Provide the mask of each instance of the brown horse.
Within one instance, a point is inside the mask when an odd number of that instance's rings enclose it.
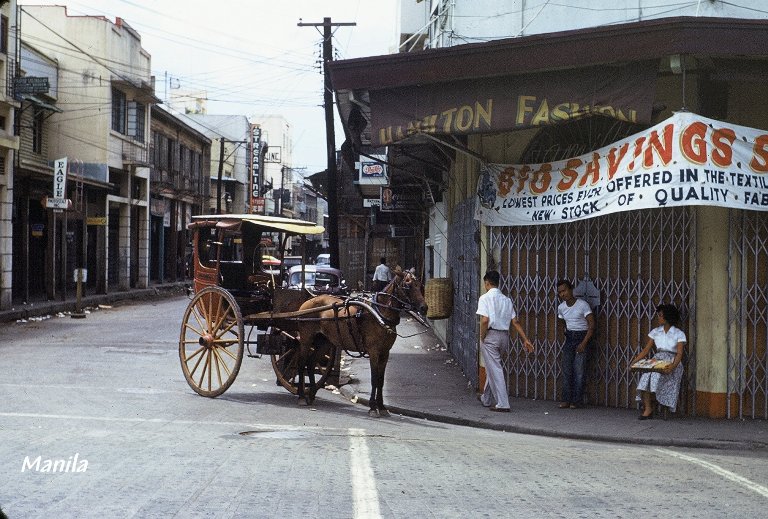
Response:
[[[414,310],[425,316],[427,309],[420,282],[410,273],[396,272],[392,280],[382,291],[374,294],[372,300],[346,300],[328,295],[317,296],[305,302],[299,310],[326,307],[309,319],[298,322],[300,347],[297,362],[299,373],[299,399],[311,404],[318,389],[315,385],[313,371],[308,367],[314,365],[313,353],[324,341],[344,350],[369,354],[372,387],[369,416],[389,416],[388,412],[384,405],[382,392],[386,367],[391,349],[397,337],[396,328],[400,321],[401,311]],[[309,374],[310,387],[305,389],[304,372]]]

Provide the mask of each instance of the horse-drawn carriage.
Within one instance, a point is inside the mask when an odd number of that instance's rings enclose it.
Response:
[[[334,369],[339,349],[361,352],[370,356],[373,388],[370,406],[374,414],[385,412],[381,395],[384,371],[391,346],[394,342],[401,311],[426,312],[421,286],[411,273],[398,273],[384,291],[374,294],[357,294],[347,297],[313,294],[309,289],[284,288],[279,269],[267,269],[262,266],[262,244],[268,236],[279,235],[280,259],[289,236],[300,240],[303,251],[306,235],[321,234],[325,229],[311,222],[258,215],[203,215],[193,217],[189,227],[193,232],[193,293],[183,317],[179,342],[179,354],[183,373],[191,388],[202,396],[215,397],[224,393],[233,383],[239,371],[244,354],[250,357],[269,355],[279,384],[310,404],[318,387],[323,387]]]

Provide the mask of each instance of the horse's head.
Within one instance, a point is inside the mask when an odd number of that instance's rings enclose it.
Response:
[[[427,305],[425,301],[421,283],[415,275],[408,271],[403,272],[396,271],[392,280],[382,292],[390,296],[388,306],[401,310],[414,311],[426,316],[427,309]]]

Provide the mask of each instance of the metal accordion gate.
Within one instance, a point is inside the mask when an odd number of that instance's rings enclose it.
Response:
[[[453,309],[448,343],[449,349],[474,387],[478,387],[478,345],[476,309],[480,286],[479,267],[480,263],[479,230],[479,222],[474,219],[474,200],[470,199],[461,203],[454,209],[449,230],[448,246],[449,254],[448,262],[454,289]]]
[[[728,373],[726,411],[728,418],[768,418],[768,212],[731,210],[729,220],[730,250],[728,323],[729,327],[728,356]]]
[[[695,211],[684,208],[674,209],[665,208],[621,213],[564,224],[518,227],[490,227],[490,247],[502,275],[501,290],[512,298],[521,323],[536,346],[535,354],[528,355],[514,342],[505,364],[510,394],[517,397],[554,400],[559,396],[562,331],[556,332],[557,280],[563,278],[572,280],[578,292],[579,284],[592,285],[599,291],[599,303],[593,306],[597,324],[597,333],[590,348],[586,397],[589,404],[613,407],[634,407],[637,375],[630,371],[629,362],[644,344],[649,331],[655,326],[655,307],[662,302],[675,304],[680,310],[688,340],[679,412],[691,414],[695,408],[695,340],[693,327],[695,288],[692,273],[696,248]]]

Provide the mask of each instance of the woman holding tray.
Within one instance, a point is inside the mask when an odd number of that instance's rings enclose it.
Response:
[[[667,407],[674,413],[676,408],[683,368],[681,363],[685,346],[687,341],[685,333],[677,327],[679,323],[679,312],[675,306],[668,304],[663,304],[657,307],[657,318],[660,325],[649,333],[647,343],[640,353],[632,359],[631,364],[634,364],[648,355],[655,345],[654,359],[668,361],[669,365],[657,371],[643,373],[638,383],[636,401],[643,401],[643,412],[638,418],[642,420],[651,419],[653,411],[652,398],[653,393],[658,403]]]

